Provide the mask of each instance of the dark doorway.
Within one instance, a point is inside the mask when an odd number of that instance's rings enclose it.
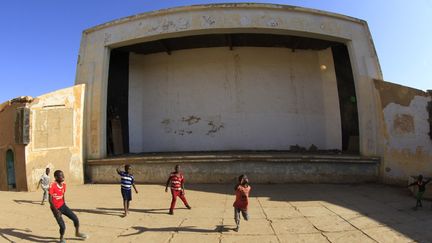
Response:
[[[342,149],[344,152],[355,153],[359,153],[359,129],[358,118],[357,101],[355,89],[354,79],[351,66],[348,50],[345,44],[341,44],[332,47],[335,69],[339,99],[342,131]]]
[[[129,153],[129,138],[128,115],[128,99],[129,77],[129,53],[120,51],[113,50],[111,52],[109,69],[108,84],[107,109],[107,149],[108,155],[115,155]]]
[[[6,153],[6,159],[7,175],[8,190],[12,190],[16,189],[15,167],[14,162],[14,154],[12,150],[8,150]]]

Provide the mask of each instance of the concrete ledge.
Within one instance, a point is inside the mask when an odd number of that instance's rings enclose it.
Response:
[[[135,178],[138,183],[165,183],[168,175],[173,169],[174,164],[181,164],[188,183],[234,183],[239,174],[247,174],[253,183],[361,183],[378,181],[379,158],[341,155],[312,155],[281,153],[270,153],[216,154],[164,154],[120,157],[94,160],[87,160],[86,176],[89,182],[96,183],[116,183],[120,180],[114,169],[126,163],[133,165]]]

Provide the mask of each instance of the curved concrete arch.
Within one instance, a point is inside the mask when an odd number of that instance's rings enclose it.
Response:
[[[120,19],[85,30],[82,38],[75,84],[85,83],[87,88],[86,96],[85,131],[85,158],[102,158],[106,156],[106,107],[108,74],[110,51],[113,48],[160,39],[214,33],[259,33],[291,35],[343,42],[347,45],[353,72],[359,112],[360,149],[361,155],[376,155],[379,150],[377,130],[378,125],[376,104],[372,79],[382,79],[379,63],[368,27],[365,21],[341,15],[321,11],[282,5],[262,4],[210,4],[176,8],[151,12]]]

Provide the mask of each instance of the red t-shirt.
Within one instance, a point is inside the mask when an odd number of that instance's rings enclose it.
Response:
[[[236,208],[247,210],[248,204],[249,193],[251,189],[251,186],[243,187],[245,186],[239,185],[236,190],[236,199],[233,205]]]
[[[182,174],[180,173],[176,174],[175,172],[172,172],[170,175],[171,189],[174,190],[180,190],[182,189],[181,185],[184,183],[184,178]]]
[[[49,192],[49,193],[52,197],[52,201],[54,205],[57,209],[61,207],[64,203],[64,194],[66,190],[66,184],[62,182],[62,186],[59,186],[57,182],[53,182],[51,185]]]

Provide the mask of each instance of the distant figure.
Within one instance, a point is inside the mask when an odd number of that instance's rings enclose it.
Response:
[[[239,176],[238,180],[238,184],[236,184],[235,189],[234,187],[236,198],[234,204],[233,202],[234,212],[234,217],[236,225],[235,231],[237,232],[239,231],[240,219],[240,212],[246,222],[249,218],[248,211],[247,212],[249,195],[251,188],[247,176],[243,174]]]
[[[78,218],[66,204],[64,195],[66,191],[66,185],[64,182],[64,173],[60,170],[56,170],[54,173],[55,181],[51,185],[49,191],[49,196],[50,194],[49,200],[52,212],[60,228],[59,233],[60,231],[60,242],[65,243],[64,235],[66,226],[64,221],[61,214],[63,214],[73,221],[75,228],[75,235],[83,239],[89,238],[86,234],[80,233],[79,228],[79,222]]]
[[[46,168],[45,172],[41,177],[38,183],[37,188],[38,190],[41,185],[43,192],[43,197],[41,203],[41,205],[44,205],[46,199],[47,201],[48,199],[48,197],[50,185],[50,179],[49,175],[50,171],[50,168]]]
[[[131,171],[131,166],[127,164],[124,167],[125,171],[121,171],[120,168],[116,168],[117,173],[121,176],[121,194],[123,199],[124,213],[124,217],[126,217],[128,213],[130,202],[132,199],[132,195],[131,188],[132,186],[137,194],[138,192],[134,183],[134,178],[132,174],[130,173]]]
[[[416,197],[417,201],[416,202],[416,206],[412,209],[417,210],[418,207],[422,207],[422,201],[421,201],[425,191],[425,185],[431,181],[431,179],[429,179],[426,181],[423,180],[423,176],[421,175],[419,175],[416,182],[414,182],[408,185],[408,187],[417,185],[418,187],[418,191]]]
[[[180,171],[180,167],[181,166],[177,165],[175,167],[175,171],[171,173],[166,183],[165,193],[166,192],[168,191],[168,186],[171,185],[171,191],[172,199],[169,211],[169,214],[173,215],[173,210],[174,210],[177,198],[178,196],[182,200],[185,206],[189,209],[191,209],[191,207],[188,203],[185,197],[184,178],[183,174]]]

